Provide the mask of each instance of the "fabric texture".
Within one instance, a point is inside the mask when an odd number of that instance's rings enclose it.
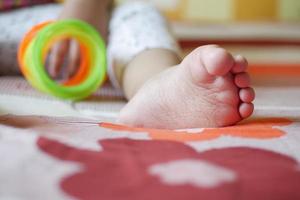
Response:
[[[300,200],[300,138],[299,134],[300,126],[299,109],[300,87],[284,88],[256,87],[258,98],[255,102],[256,110],[252,118],[235,126],[219,128],[201,128],[181,130],[166,130],[137,128],[108,123],[106,118],[100,115],[96,117],[86,112],[77,112],[72,115],[71,110],[78,110],[78,106],[38,94],[24,81],[0,77],[0,112],[7,111],[0,116],[0,199],[45,200],[71,200],[75,199],[90,200],[151,200],[155,199],[174,200],[188,199],[193,200],[205,199],[216,200],[286,200]],[[95,100],[89,99],[83,102],[90,105],[90,110],[107,115],[107,101],[113,105],[122,100],[114,98],[115,94],[110,92],[111,97],[98,96]],[[67,113],[67,105],[71,111]],[[92,107],[97,103],[99,107]]]

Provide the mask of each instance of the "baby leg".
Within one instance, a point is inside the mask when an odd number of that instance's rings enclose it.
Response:
[[[171,42],[167,45],[162,42],[158,45],[147,48],[137,54],[129,61],[125,67],[116,66],[114,70],[118,75],[116,80],[119,80],[129,102],[120,113],[119,122],[129,125],[134,126],[158,128],[172,128],[170,129],[201,127],[217,127],[231,125],[236,123],[245,118],[249,117],[253,111],[253,106],[254,92],[250,85],[250,79],[246,72],[247,62],[242,56],[232,56],[230,53],[216,45],[203,46],[196,49],[185,58],[181,63],[176,52],[170,48]],[[153,39],[151,34],[145,34],[149,37],[145,44]],[[162,36],[162,38],[168,38],[172,36]],[[168,34],[163,31],[159,33]]]

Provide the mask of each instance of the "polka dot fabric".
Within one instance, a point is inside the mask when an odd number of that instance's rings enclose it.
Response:
[[[0,11],[4,11],[17,8],[30,6],[34,5],[54,2],[54,0],[0,0]]]
[[[11,12],[0,12],[0,67],[0,75],[13,75],[20,74],[20,72],[17,61],[17,54],[18,46],[25,33],[31,29],[35,25],[44,21],[51,19],[55,19],[61,9],[61,5],[52,4],[47,5],[42,5],[20,9],[9,11]]]

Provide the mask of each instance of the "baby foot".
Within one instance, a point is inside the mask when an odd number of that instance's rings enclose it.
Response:
[[[250,86],[250,78],[246,71],[247,65],[247,61],[241,56],[234,57],[225,50],[215,45],[208,45],[196,49],[185,58],[182,63],[163,72],[148,81],[144,85],[122,110],[118,119],[120,123],[132,126],[158,128],[175,129],[203,127],[220,127],[232,125],[251,115],[254,108],[252,102],[255,96],[254,91]]]

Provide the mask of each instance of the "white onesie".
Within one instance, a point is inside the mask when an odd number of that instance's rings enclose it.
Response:
[[[160,48],[172,50],[178,52],[179,50],[177,43],[170,31],[168,24],[164,18],[155,7],[145,3],[137,2],[128,3],[115,9],[110,22],[109,29],[110,32],[108,46],[108,74],[112,83],[116,87],[120,87],[115,77],[116,71],[117,65],[120,70],[127,65],[137,54],[147,49]]]

